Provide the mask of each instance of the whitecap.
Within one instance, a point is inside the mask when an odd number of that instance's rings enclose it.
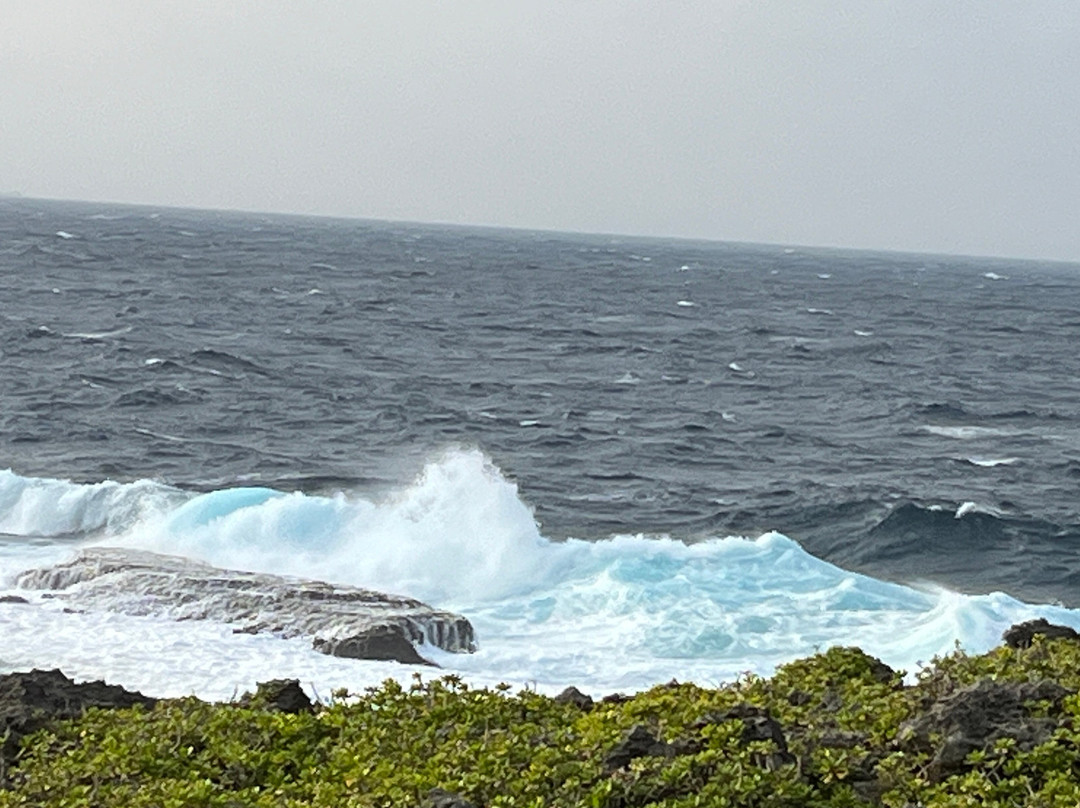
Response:
[[[675,304],[680,307],[693,307],[696,305],[694,302],[686,300],[680,300]]]
[[[60,230],[55,233],[55,236],[59,238],[65,240],[69,240],[77,237],[73,234],[64,230]]]
[[[109,331],[99,332],[81,332],[63,333],[62,336],[68,338],[86,340],[102,340],[124,335],[132,331],[134,326],[126,326],[121,328]]]
[[[1000,516],[1002,512],[989,506],[979,504],[973,501],[964,501],[957,509],[955,513],[955,519],[961,519],[969,514],[980,513],[995,516]]]
[[[995,467],[1015,464],[1019,462],[1019,458],[1015,457],[993,458],[972,457],[964,457],[962,460],[976,466],[983,467]]]
[[[1013,433],[1006,430],[975,426],[950,426],[924,425],[921,429],[926,432],[943,437],[962,440],[969,440],[987,437],[1008,435]]]

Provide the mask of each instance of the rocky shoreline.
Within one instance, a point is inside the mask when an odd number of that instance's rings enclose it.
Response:
[[[1001,647],[978,657],[956,654],[935,661],[914,684],[905,684],[903,675],[855,648],[839,648],[783,666],[769,679],[753,678],[711,690],[673,682],[633,696],[615,694],[596,701],[571,687],[553,699],[526,690],[513,697],[503,689],[471,690],[453,675],[405,689],[391,681],[362,695],[337,694],[332,704],[313,704],[295,681],[271,681],[234,703],[211,704],[192,699],[158,700],[99,682],[77,684],[56,670],[0,676],[0,733],[3,737],[1,806],[77,804],[64,798],[91,788],[95,805],[141,805],[143,796],[187,788],[214,799],[173,804],[270,805],[391,805],[448,808],[521,805],[683,806],[695,803],[765,806],[847,806],[1074,805],[1080,794],[1080,637],[1071,629],[1034,620],[1008,629]],[[137,767],[124,757],[124,743],[142,751]],[[182,741],[162,747],[161,733],[175,732]]]
[[[61,600],[68,609],[79,611],[109,611],[138,616],[155,616],[178,620],[210,620],[235,626],[233,632],[309,638],[315,650],[338,657],[396,661],[407,664],[434,665],[420,653],[426,645],[454,653],[472,653],[478,645],[472,624],[464,617],[407,597],[306,579],[222,569],[185,558],[122,548],[85,548],[69,561],[20,573],[15,582],[19,588],[41,592],[42,597]]]

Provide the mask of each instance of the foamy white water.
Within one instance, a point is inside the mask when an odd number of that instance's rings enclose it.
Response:
[[[776,532],[753,538],[721,537],[691,545],[661,537],[621,535],[599,542],[548,542],[513,484],[478,451],[451,451],[429,464],[413,484],[380,501],[343,493],[325,498],[246,487],[193,496],[151,483],[87,485],[0,475],[0,529],[12,536],[0,544],[0,574],[8,587],[17,572],[65,557],[86,543],[121,545],[197,558],[219,566],[316,578],[416,597],[467,616],[476,628],[481,650],[472,655],[434,654],[438,663],[480,685],[503,681],[553,691],[571,683],[594,693],[637,689],[674,678],[716,684],[748,671],[768,673],[779,663],[839,644],[858,645],[891,665],[911,670],[960,643],[973,652],[993,647],[1009,624],[1039,616],[1080,628],[1080,613],[1055,606],[1030,606],[1000,593],[974,597],[936,589],[922,590],[847,572],[806,553],[797,543]],[[338,659],[315,653],[305,641],[233,633],[229,625],[124,616],[107,611],[65,614],[60,603],[20,590],[34,604],[0,604],[0,629],[5,639],[0,670],[56,666],[79,678],[102,678],[150,693],[225,698],[268,678],[296,677],[323,696],[339,686],[356,690],[391,676],[407,680],[415,672],[406,666]],[[82,539],[44,538],[82,532]]]

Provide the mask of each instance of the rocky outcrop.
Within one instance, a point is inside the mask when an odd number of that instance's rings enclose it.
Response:
[[[344,658],[375,660],[390,660],[408,664],[434,666],[432,662],[421,657],[410,641],[394,626],[378,625],[354,635],[337,639],[328,639],[316,637],[313,642],[313,647],[321,652]]]
[[[22,737],[43,727],[51,721],[78,717],[88,708],[125,708],[137,705],[152,706],[156,701],[139,693],[98,681],[78,684],[58,670],[33,670],[28,672],[6,674],[0,677],[0,768],[6,768],[13,760]]]
[[[435,788],[430,790],[424,798],[421,804],[421,808],[477,808],[474,804],[465,799],[460,795],[454,792],[450,792],[439,788]]]
[[[427,664],[415,647],[429,645],[451,652],[472,652],[476,648],[474,630],[466,618],[406,597],[303,579],[221,569],[183,558],[117,548],[91,548],[66,563],[25,572],[16,578],[18,587],[45,590],[74,609],[118,612],[132,615],[166,617],[178,620],[211,620],[236,626],[235,631],[311,638],[317,651],[352,658],[396,660],[408,664]]]
[[[603,766],[605,771],[611,772],[626,766],[633,760],[640,757],[673,757],[676,753],[676,748],[656,737],[645,725],[637,724],[627,733],[621,741],[608,752],[604,759]]]
[[[298,679],[279,679],[258,683],[255,694],[245,693],[238,702],[239,706],[292,714],[309,713],[314,712],[314,705],[300,686]]]
[[[588,695],[583,693],[577,688],[570,685],[553,698],[556,702],[566,704],[572,704],[584,711],[588,711],[592,709],[594,705],[594,700]]]
[[[998,739],[1011,738],[1021,751],[1029,750],[1048,739],[1058,726],[1062,699],[1071,692],[1054,681],[1022,682],[1006,682],[984,679],[935,701],[919,716],[901,725],[897,738],[899,747],[933,754],[928,773],[932,780],[939,780],[964,769],[967,756],[973,751],[990,749]],[[1035,702],[1050,702],[1051,709],[1048,717],[1037,716],[1031,705]]]
[[[1013,648],[1027,648],[1031,646],[1034,636],[1040,635],[1048,639],[1057,639],[1062,638],[1076,641],[1080,641],[1080,633],[1070,627],[1049,623],[1044,617],[1014,625],[1003,633],[1002,638],[1006,645]]]

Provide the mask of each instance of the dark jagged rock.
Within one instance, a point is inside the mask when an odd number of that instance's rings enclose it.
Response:
[[[587,711],[592,709],[594,705],[593,699],[589,696],[583,693],[573,685],[565,689],[554,697],[554,701],[565,704],[572,704],[583,710]]]
[[[1040,635],[1048,639],[1055,639],[1062,638],[1071,640],[1080,641],[1080,633],[1070,627],[1056,624],[1051,624],[1044,617],[1013,625],[1003,633],[1002,638],[1006,645],[1012,648],[1030,648],[1034,635]]]
[[[435,663],[423,658],[398,626],[390,625],[379,625],[347,637],[336,639],[314,638],[313,647],[322,653],[343,658],[392,661],[396,661],[404,664],[423,665],[438,667]]]
[[[473,652],[476,647],[473,627],[465,617],[434,608],[410,598],[311,580],[220,569],[187,559],[119,548],[88,548],[70,562],[22,573],[16,581],[20,587],[44,590],[80,610],[112,611],[141,616],[150,615],[182,620],[212,620],[234,625],[238,633],[266,633],[284,637],[311,637],[319,650],[348,658],[396,660],[413,664],[430,664],[409,646],[430,645],[452,652]]]
[[[421,803],[421,808],[477,808],[474,804],[465,799],[457,793],[449,792],[439,788],[435,788],[430,790]]]
[[[781,751],[785,752],[789,749],[782,727],[771,715],[768,710],[746,703],[742,703],[722,712],[709,713],[697,720],[693,726],[698,730],[708,725],[736,719],[742,721],[744,727],[741,738],[743,742],[763,741],[772,740]]]
[[[26,598],[16,595],[4,595],[0,597],[0,604],[29,604],[29,602]]]
[[[782,727],[766,709],[746,703],[741,703],[721,712],[708,713],[696,721],[692,727],[699,730],[709,725],[737,719],[743,723],[741,738],[743,743],[762,741],[773,741],[778,751],[755,757],[757,764],[767,769],[774,770],[782,766],[797,763],[796,759],[788,750],[787,740]]]
[[[879,659],[868,654],[864,654],[869,663],[870,669],[869,673],[874,680],[883,684],[887,684],[893,682],[898,682],[900,678],[895,670],[883,662]]]
[[[624,739],[611,749],[605,757],[603,765],[605,771],[610,772],[620,769],[626,766],[633,760],[640,757],[673,757],[676,751],[674,747],[656,737],[643,725],[637,724],[625,735]]]
[[[1020,751],[1030,750],[1050,737],[1059,722],[1053,717],[1035,717],[1027,703],[1046,700],[1053,705],[1052,712],[1060,712],[1062,699],[1072,692],[1050,679],[1034,682],[1001,682],[983,679],[935,702],[921,715],[902,724],[897,737],[899,747],[934,753],[928,772],[933,781],[965,769],[965,758],[973,751],[990,748],[996,740],[1007,738],[1013,739]],[[931,741],[934,737],[943,738],[937,746]]]
[[[258,683],[255,694],[246,694],[239,700],[240,706],[261,708],[273,711],[294,714],[313,712],[314,708],[312,702],[301,688],[297,679],[281,679]]]
[[[88,708],[128,708],[136,705],[153,706],[156,700],[118,686],[108,685],[101,681],[77,683],[58,670],[43,671],[35,669],[29,672],[12,673],[0,676],[0,736],[3,740],[0,755],[5,766],[12,761],[22,737],[45,726],[52,721],[78,717]]]

